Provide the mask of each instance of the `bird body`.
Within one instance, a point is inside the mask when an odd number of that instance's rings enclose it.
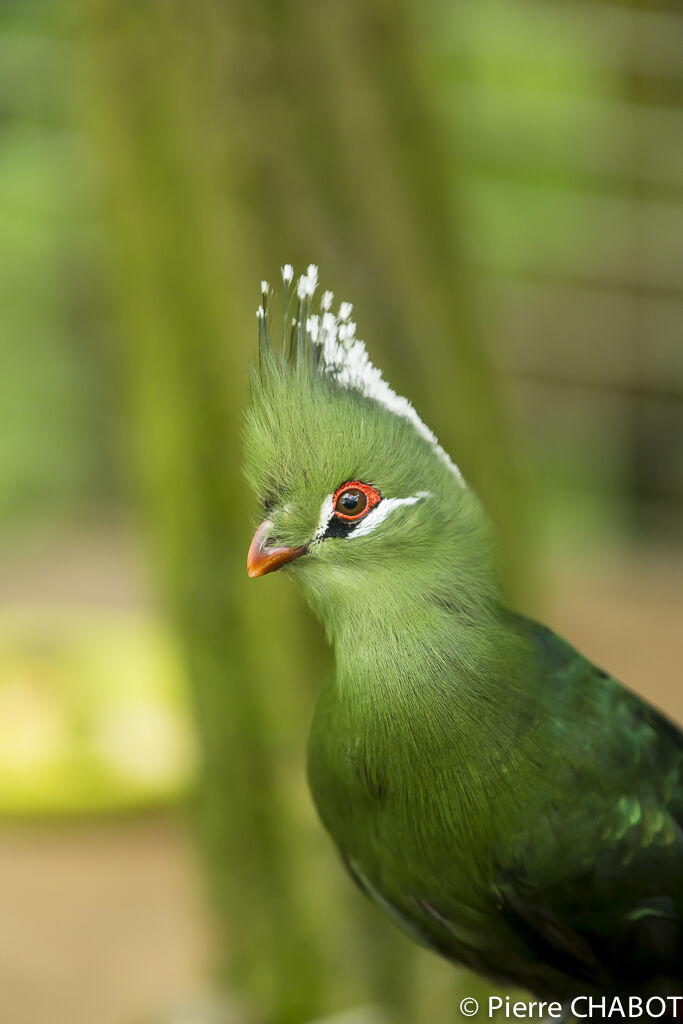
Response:
[[[321,817],[358,884],[420,942],[501,982],[521,984],[544,998],[563,999],[586,993],[635,994],[659,975],[680,981],[680,922],[683,851],[678,821],[683,815],[680,784],[683,750],[675,729],[604,675],[548,630],[512,616],[506,627],[517,636],[502,647],[511,664],[523,672],[526,692],[495,721],[477,698],[448,697],[438,685],[420,699],[392,695],[393,716],[382,716],[382,697],[363,706],[345,697],[338,677],[325,683],[316,708],[309,748],[309,782]],[[653,924],[665,945],[673,926],[674,941],[670,954],[652,939]],[[491,685],[511,682],[511,669],[489,677]],[[471,678],[453,666],[450,677],[467,686]]]
[[[315,804],[353,879],[415,940],[502,983],[521,985],[543,998],[562,1000],[582,994],[683,995],[683,736],[673,724],[592,664],[551,631],[506,609],[498,578],[489,524],[477,498],[407,401],[394,394],[368,359],[343,306],[336,318],[325,293],[319,316],[311,313],[314,267],[300,281],[294,329],[279,358],[271,348],[264,301],[260,314],[260,365],[254,374],[245,440],[247,471],[268,515],[254,538],[248,561],[251,576],[282,567],[295,578],[334,646],[336,671],[320,688],[310,735],[307,772]]]

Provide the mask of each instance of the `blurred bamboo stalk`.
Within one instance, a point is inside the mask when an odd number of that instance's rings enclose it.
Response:
[[[228,198],[220,126],[200,123],[210,83],[197,66],[200,20],[178,15],[160,3],[139,9],[104,3],[86,4],[91,42],[84,77],[90,124],[96,143],[114,245],[113,267],[130,399],[130,447],[144,488],[150,545],[156,555],[168,604],[184,642],[205,761],[199,812],[213,905],[229,949],[230,975],[236,985],[252,997],[253,1009],[265,1017],[295,1024],[320,1009],[319,989],[322,972],[311,931],[303,924],[282,845],[282,809],[274,793],[278,768],[248,647],[249,634],[239,581],[243,579],[249,520],[240,475],[239,436],[249,349],[229,344],[228,329],[249,337],[237,298],[240,280],[234,218]]]
[[[245,492],[240,475],[240,420],[253,335],[257,283],[284,262],[320,262],[324,280],[355,299],[362,331],[391,380],[419,399],[418,406],[509,527],[520,522],[508,447],[491,373],[471,323],[461,262],[453,243],[449,172],[419,73],[414,29],[407,5],[383,0],[333,0],[314,6],[299,0],[197,0],[191,5],[155,0],[130,6],[108,0],[80,0],[84,44],[76,82],[78,99],[95,153],[112,250],[111,270],[130,405],[129,447],[142,481],[148,533],[167,601],[184,642],[205,760],[199,821],[216,915],[222,931],[225,975],[259,1019],[294,1024],[368,998],[393,1008],[395,1020],[420,1020],[420,997],[412,980],[413,949],[370,907],[351,897],[338,871],[322,901],[307,889],[328,885],[325,866],[308,872],[295,787],[282,778],[288,758],[300,767],[312,687],[324,661],[317,629],[276,581],[268,595],[245,588],[244,557],[249,535]],[[347,975],[339,977],[339,933]]]

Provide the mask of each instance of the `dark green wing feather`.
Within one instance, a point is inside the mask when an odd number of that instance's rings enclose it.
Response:
[[[546,809],[523,835],[516,836],[509,851],[501,852],[494,882],[495,894],[508,927],[548,969],[548,982],[557,987],[559,975],[565,979],[567,996],[578,986],[631,994],[654,989],[682,992],[683,968],[683,735],[672,723],[589,662],[548,629],[519,618],[519,625],[533,642],[540,670],[554,708],[552,741],[562,753]]]

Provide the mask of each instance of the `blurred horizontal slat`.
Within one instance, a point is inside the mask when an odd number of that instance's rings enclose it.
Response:
[[[629,469],[629,455],[624,439],[630,418],[632,404],[627,396],[614,392],[605,394],[564,382],[555,386],[523,376],[513,376],[505,382],[512,420],[521,440],[522,449],[530,460],[539,460],[549,477],[548,486],[565,486],[594,480],[604,489],[625,487]]]
[[[531,188],[516,182],[466,179],[461,187],[465,199],[461,200],[468,244],[476,265],[496,271],[520,272],[532,276],[535,272],[573,278],[591,277],[606,286],[651,288],[683,293],[683,204],[629,200],[613,196],[597,196],[572,190]]]
[[[683,446],[677,443],[681,428],[680,401],[663,401],[640,395],[634,400],[630,395],[584,388],[566,381],[547,382],[515,376],[508,384],[507,390],[516,427],[532,458],[540,459],[549,474],[556,463],[566,486],[569,477],[607,489],[615,486],[624,489],[644,474],[648,488],[637,498],[675,505],[683,499]],[[632,449],[623,442],[629,437],[636,439],[638,459],[634,465]]]
[[[683,79],[683,16],[673,11],[638,10],[626,4],[609,6],[587,3],[562,2],[550,4],[532,0],[517,0],[513,3],[480,0],[475,4],[440,4],[434,18],[440,29],[437,38],[438,51],[443,58],[457,56],[474,57],[477,68],[512,69],[525,63],[537,69],[537,83],[542,88],[573,75],[575,81],[583,75],[626,72]]]
[[[683,394],[683,302],[640,299],[623,293],[587,291],[567,286],[542,286],[494,279],[484,291],[482,304],[486,317],[487,335],[491,340],[494,359],[504,372],[522,376],[565,381],[583,386],[656,394]]]
[[[568,179],[590,176],[622,190],[638,183],[678,189],[683,199],[683,110],[635,106],[629,103],[541,93],[520,97],[502,89],[468,85],[458,90],[449,107],[457,123],[460,156],[473,170],[490,168],[517,173],[524,170],[539,178],[550,173]],[[447,106],[451,99],[446,93],[441,102]]]

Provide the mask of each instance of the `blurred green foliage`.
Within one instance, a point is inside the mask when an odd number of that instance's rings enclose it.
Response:
[[[14,536],[15,527],[67,521],[77,508],[91,507],[103,515],[116,489],[111,378],[107,371],[101,312],[94,305],[97,289],[92,270],[92,179],[84,156],[82,136],[68,116],[67,70],[71,43],[58,37],[48,4],[38,3],[3,5],[0,50],[1,111],[0,204],[4,240],[0,257],[0,301],[3,312],[2,372],[0,376],[0,407],[3,411],[3,429],[0,441],[0,524]]]
[[[452,1020],[456,972],[413,948],[352,890],[314,817],[303,778],[303,751],[315,686],[330,662],[318,629],[284,579],[248,585],[243,567],[254,511],[240,475],[240,432],[261,278],[277,282],[281,263],[320,263],[322,282],[353,301],[363,336],[393,385],[410,397],[485,499],[498,522],[507,584],[519,594],[530,586],[539,525],[560,537],[680,539],[683,462],[679,443],[683,362],[681,353],[683,170],[678,16],[628,5],[484,1],[470,4],[259,0],[117,3],[113,0],[5,3],[0,18],[0,209],[4,227],[0,274],[4,337],[0,378],[0,519],[8,542],[60,524],[94,521],[115,528],[134,517],[155,567],[162,604],[180,643],[204,762],[196,815],[212,901],[220,927],[219,971],[257,1018],[294,1024],[364,1001],[390,1005],[397,1020]],[[54,694],[73,650],[67,642],[55,656],[44,692]],[[100,669],[117,643],[136,648],[113,628],[97,640]],[[533,477],[533,515],[518,478],[524,470]],[[140,799],[124,786],[110,802]]]
[[[28,609],[5,612],[0,620],[0,814],[18,816],[82,814],[148,806],[177,799],[188,791],[196,766],[196,748],[177,651],[159,626],[137,612],[117,615],[78,608],[55,610]]]

